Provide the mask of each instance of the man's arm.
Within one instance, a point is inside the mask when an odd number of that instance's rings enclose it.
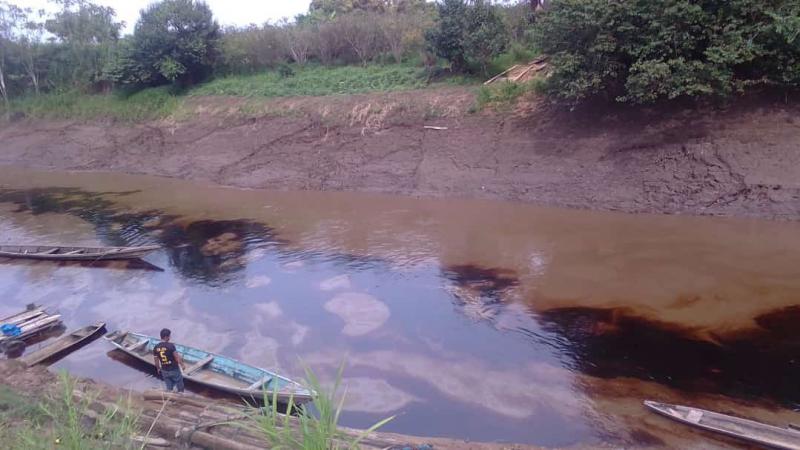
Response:
[[[154,362],[157,372],[158,373],[160,374],[161,370],[161,366],[160,361],[157,355],[153,354]]]
[[[184,361],[180,354],[176,351],[174,354],[174,357],[176,361],[183,370],[185,371],[185,366]]]

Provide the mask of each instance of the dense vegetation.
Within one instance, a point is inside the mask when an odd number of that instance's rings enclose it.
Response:
[[[552,55],[552,75],[546,86],[547,91],[557,99],[574,103],[597,95],[622,102],[643,103],[682,97],[726,96],[754,85],[773,85],[796,86],[800,83],[800,3],[796,0],[664,0],[656,2],[645,0],[610,1],[604,0],[553,0],[534,26],[535,43],[542,52]]]
[[[545,82],[501,91],[495,98],[515,98],[534,85],[556,101],[571,104],[598,97],[627,103],[645,103],[682,97],[727,96],[757,85],[796,86],[800,83],[800,3],[795,0],[665,0],[661,3],[642,0],[507,0],[500,2],[485,0],[313,0],[307,13],[282,22],[221,29],[206,4],[196,0],[161,0],[144,9],[131,36],[120,36],[122,27],[113,9],[84,0],[54,0],[60,9],[50,16],[0,0],[0,95],[7,111],[48,109],[48,105],[70,105],[82,94],[117,92],[112,99],[88,102],[109,107],[138,97],[129,95],[144,88],[167,85],[171,90],[140,98],[158,98],[161,105],[163,96],[201,84],[194,92],[208,94],[257,95],[316,95],[416,88],[438,78],[459,75],[486,77],[542,52],[550,56],[551,75]],[[36,99],[42,92],[55,97],[45,100]]]
[[[0,0],[0,95],[6,103],[11,99],[51,92],[77,91],[84,93],[107,92],[116,87],[126,90],[169,84],[180,87],[195,85],[210,78],[249,76],[280,77],[290,84],[293,75],[306,73],[305,66],[321,67],[405,65],[405,69],[388,72],[408,72],[414,66],[415,81],[399,75],[396,86],[383,80],[376,84],[383,88],[419,86],[431,77],[447,76],[455,72],[484,74],[504,69],[507,64],[530,57],[530,34],[525,30],[532,16],[528,2],[500,6],[481,0],[448,0],[444,6],[420,0],[313,0],[308,12],[289,21],[220,29],[207,5],[196,0],[165,0],[152,4],[142,12],[132,35],[121,37],[122,24],[117,20],[113,9],[96,5],[89,0],[56,0],[60,10],[49,16]],[[326,93],[326,89],[312,86],[310,91]],[[453,40],[454,49],[445,49],[448,40]],[[501,54],[510,43],[514,52]],[[459,14],[449,19],[450,10]],[[383,71],[368,67],[367,72]]]

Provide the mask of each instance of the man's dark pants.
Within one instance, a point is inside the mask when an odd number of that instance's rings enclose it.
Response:
[[[182,374],[180,370],[176,369],[177,370],[162,370],[161,372],[162,378],[165,383],[167,391],[172,391],[174,387],[178,392],[184,392],[184,383]]]

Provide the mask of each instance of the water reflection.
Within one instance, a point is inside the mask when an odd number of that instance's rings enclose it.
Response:
[[[61,213],[77,216],[93,225],[99,238],[105,245],[122,246],[145,245],[155,243],[162,245],[167,253],[169,264],[174,267],[186,278],[212,285],[220,285],[234,280],[248,263],[244,258],[250,247],[266,249],[277,243],[271,230],[263,225],[243,220],[183,222],[177,217],[164,214],[158,211],[149,211],[137,214],[121,212],[109,198],[131,195],[131,192],[115,193],[93,193],[67,187],[30,190],[0,190],[0,203],[11,203],[17,206],[16,213],[26,212],[35,215]],[[153,268],[152,264],[130,263],[125,268]]]
[[[408,207],[376,215],[377,228],[351,220],[309,218],[307,204],[282,212],[275,221],[292,212],[304,226],[294,233],[267,220],[190,217],[147,205],[135,212],[123,205],[141,192],[93,192],[76,188],[0,189],[0,230],[5,240],[75,241],[114,245],[161,244],[165,249],[148,257],[148,262],[167,270],[90,270],[77,264],[0,263],[0,313],[34,301],[59,308],[71,329],[99,319],[109,322],[109,329],[129,329],[155,335],[162,326],[170,327],[176,340],[299,377],[307,363],[329,381],[344,358],[351,392],[344,419],[348,426],[367,426],[388,414],[401,414],[389,427],[390,431],[555,445],[598,442],[658,443],[666,437],[642,431],[639,396],[711,393],[790,404],[800,400],[794,358],[800,344],[797,307],[773,308],[746,318],[757,325],[748,329],[702,326],[696,311],[730,302],[749,315],[753,307],[714,277],[740,282],[743,265],[719,256],[714,248],[698,246],[697,255],[675,244],[673,234],[654,245],[647,230],[621,234],[596,232],[620,226],[604,216],[587,226],[547,216],[521,217],[509,233],[490,234],[494,228],[486,224],[465,233],[468,238],[449,241],[423,209],[415,220],[405,221]],[[158,386],[158,381],[109,361],[103,346],[92,345],[58,363],[74,373],[140,389]],[[800,290],[789,271],[764,270],[753,273],[750,282],[776,305]],[[104,268],[119,269],[142,268],[116,263]],[[702,260],[702,277],[689,268]],[[706,292],[712,287],[720,294],[716,301]],[[680,286],[677,299],[669,282]],[[786,266],[776,257],[774,267]]]

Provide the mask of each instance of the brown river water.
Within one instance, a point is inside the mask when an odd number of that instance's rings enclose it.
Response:
[[[348,393],[342,424],[361,428],[395,414],[385,431],[476,440],[520,442],[551,446],[598,445],[727,447],[733,443],[688,430],[645,411],[640,402],[646,398],[700,406],[781,424],[800,420],[793,410],[800,400],[800,224],[749,220],[638,215],[547,209],[512,203],[457,200],[432,200],[347,193],[275,192],[234,189],[160,178],[91,173],[45,173],[0,167],[0,243],[137,245],[158,242],[164,249],[145,258],[149,264],[61,264],[0,260],[0,314],[6,315],[34,301],[60,311],[69,329],[102,319],[110,330],[125,329],[154,334],[163,327],[171,327],[175,340],[300,378],[306,365],[330,383],[343,359]],[[99,340],[56,363],[53,367],[123,387],[144,389],[160,385],[151,373],[115,354]]]

